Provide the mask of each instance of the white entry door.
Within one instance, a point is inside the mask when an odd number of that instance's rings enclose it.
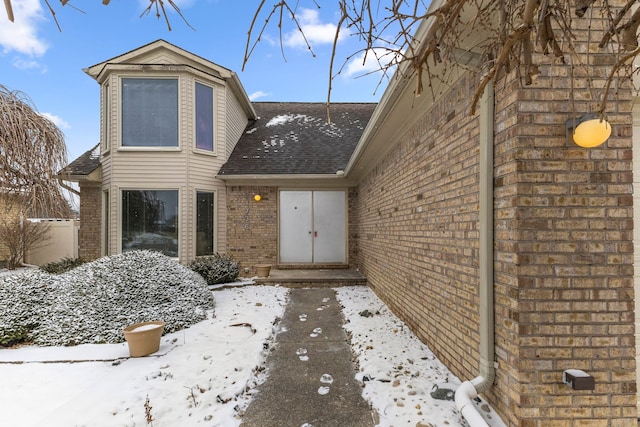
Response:
[[[346,263],[346,191],[280,191],[280,220],[279,224],[280,242],[280,263]]]

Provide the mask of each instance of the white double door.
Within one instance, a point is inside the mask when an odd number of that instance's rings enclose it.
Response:
[[[280,263],[346,263],[347,234],[346,220],[347,216],[346,201],[347,196],[345,191],[320,190],[316,191],[282,191],[279,196],[279,229]]]

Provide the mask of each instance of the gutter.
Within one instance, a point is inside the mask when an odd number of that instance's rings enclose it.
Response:
[[[494,105],[494,91],[493,82],[489,82],[480,101],[480,174],[479,191],[480,195],[479,218],[479,230],[480,234],[479,255],[480,269],[479,292],[480,305],[479,320],[480,343],[479,348],[479,375],[472,380],[463,382],[455,392],[455,400],[456,406],[471,427],[488,427],[487,423],[477,410],[476,406],[473,401],[479,394],[491,388],[495,378],[495,369],[494,314],[493,247],[494,243],[493,236],[493,177]]]
[[[57,177],[58,184],[63,188],[72,193],[78,196],[80,196],[80,192],[74,188],[64,183],[63,178],[59,177]]]

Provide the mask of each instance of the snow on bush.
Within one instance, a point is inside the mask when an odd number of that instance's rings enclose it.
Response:
[[[85,343],[116,343],[124,341],[122,330],[126,326],[145,321],[162,320],[166,322],[165,333],[176,331],[205,319],[208,311],[214,307],[213,296],[202,277],[190,269],[159,253],[150,251],[131,251],[97,260],[60,275],[53,275],[40,271],[33,271],[20,275],[6,276],[0,280],[0,344],[30,341],[38,345],[75,345]]]
[[[214,255],[198,257],[191,262],[190,262],[188,266],[199,274],[206,280],[208,285],[213,285],[232,282],[236,280],[239,274],[239,263],[237,262],[230,256],[222,254],[216,254]]]

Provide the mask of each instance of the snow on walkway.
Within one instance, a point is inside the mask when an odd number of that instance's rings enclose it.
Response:
[[[276,286],[243,286],[213,291],[216,301],[215,316],[182,331],[164,335],[159,355],[140,358],[129,358],[126,344],[10,349],[0,350],[0,392],[1,424],[14,427],[42,426],[53,427],[84,426],[149,426],[146,416],[152,417],[154,426],[237,426],[240,422],[236,412],[247,407],[251,395],[244,393],[264,380],[263,363],[287,299],[287,290]],[[356,378],[364,382],[363,395],[380,415],[379,426],[421,425],[439,427],[466,426],[452,402],[433,399],[430,394],[433,385],[445,382],[454,385],[460,383],[382,302],[366,287],[337,288],[338,300],[348,321],[345,328],[352,337],[352,348],[361,368]],[[478,406],[491,427],[503,427],[503,423],[485,402],[479,402]],[[366,309],[374,315],[366,318],[359,314]],[[55,363],[56,359],[75,362]]]

